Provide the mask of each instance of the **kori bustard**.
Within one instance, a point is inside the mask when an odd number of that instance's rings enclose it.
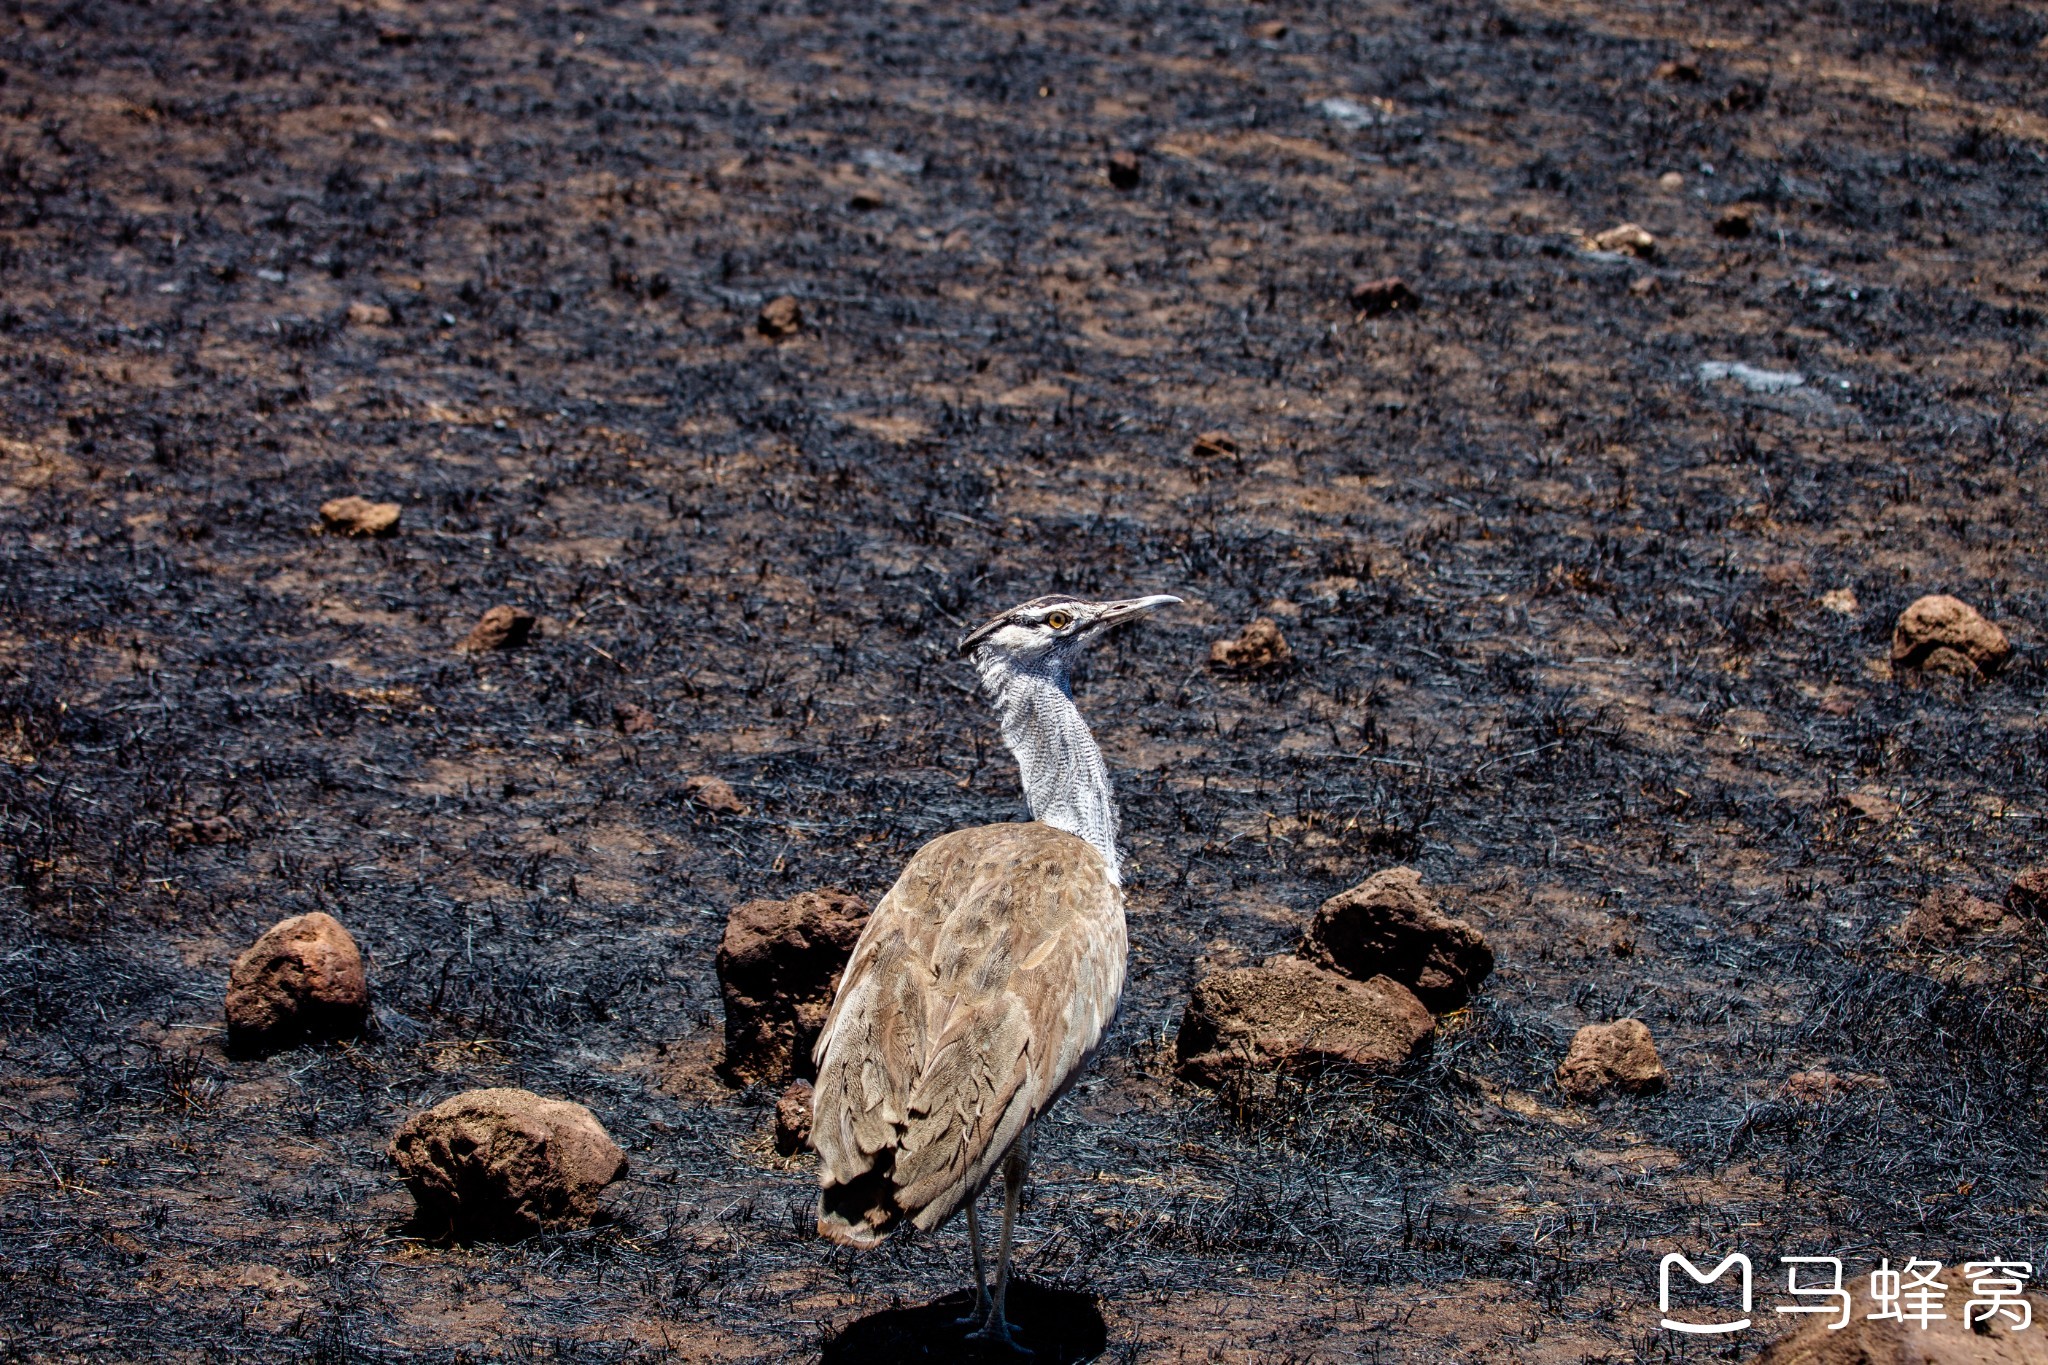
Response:
[[[988,622],[962,640],[1019,766],[1031,821],[956,830],[919,849],[873,913],[855,945],[817,1044],[812,1141],[821,1159],[819,1231],[839,1243],[870,1248],[906,1221],[931,1231],[966,1206],[976,1281],[976,1336],[1017,1345],[1004,1312],[1014,1219],[1028,1161],[1032,1124],[1084,1070],[1115,1011],[1125,975],[1127,944],[1117,844],[1118,822],[1108,769],[1070,693],[1071,666],[1085,646],[1112,627],[1180,601],[1172,595],[1093,603],[1055,594],[1023,603]],[[994,1295],[988,1291],[974,1203],[1000,1163],[1004,1172],[1004,1202]]]

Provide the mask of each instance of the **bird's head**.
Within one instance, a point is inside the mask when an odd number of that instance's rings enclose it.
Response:
[[[1089,643],[1116,625],[1145,616],[1182,600],[1170,595],[1156,595],[1124,600],[1097,602],[1056,594],[1029,600],[994,617],[962,640],[959,650],[982,666],[1006,664],[1028,672],[1050,673],[1064,680],[1072,661]]]

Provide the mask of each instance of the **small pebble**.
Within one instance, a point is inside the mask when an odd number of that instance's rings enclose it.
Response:
[[[528,642],[538,619],[528,610],[508,605],[498,605],[486,611],[459,646],[463,651],[475,652],[517,648]]]
[[[401,504],[390,502],[373,502],[359,496],[350,495],[333,499],[322,504],[319,511],[323,526],[331,534],[355,537],[384,537],[396,532],[402,513]]]
[[[762,336],[778,340],[794,336],[802,330],[804,321],[801,306],[793,296],[783,295],[770,300],[762,306],[757,318],[757,327]]]
[[[1634,255],[1639,258],[1650,259],[1656,257],[1658,247],[1655,237],[1636,223],[1623,223],[1592,236],[1588,244],[1596,251]]]
[[[715,776],[697,775],[686,780],[683,790],[686,799],[699,808],[709,813],[742,816],[748,814],[749,808],[726,781]]]
[[[1213,666],[1244,672],[1257,671],[1281,666],[1291,660],[1291,651],[1277,623],[1271,617],[1260,617],[1248,624],[1237,638],[1216,641],[1211,644],[1210,662]]]

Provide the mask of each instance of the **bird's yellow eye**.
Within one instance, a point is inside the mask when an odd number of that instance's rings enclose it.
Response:
[[[1071,623],[1073,618],[1068,613],[1061,611],[1056,611],[1049,614],[1045,619],[1045,624],[1050,628],[1056,631],[1065,630]]]

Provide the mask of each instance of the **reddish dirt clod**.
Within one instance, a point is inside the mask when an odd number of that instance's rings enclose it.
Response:
[[[754,900],[738,906],[730,913],[715,961],[725,1015],[725,1051],[720,1068],[734,1083],[781,1082],[814,1074],[810,1053],[846,958],[866,921],[868,905],[844,891],[826,889],[804,892],[787,901]]]
[[[634,703],[619,703],[613,707],[613,724],[620,733],[628,735],[638,735],[652,732],[659,727],[659,721],[655,714],[646,708]]]
[[[803,312],[798,300],[791,296],[785,295],[773,298],[761,306],[757,318],[757,329],[763,336],[777,340],[789,338],[799,333],[803,326]]]
[[[2009,886],[2003,899],[2005,906],[2016,914],[2030,916],[2040,920],[2048,920],[2048,864],[2022,872]]]
[[[1929,893],[1900,925],[1900,936],[1906,943],[1927,946],[1953,946],[1979,936],[1990,934],[2013,935],[2021,930],[2021,920],[2004,906],[1975,896],[1960,888],[1944,887]]]
[[[464,651],[477,652],[518,648],[527,643],[535,628],[537,619],[533,613],[522,608],[502,604],[488,609],[479,619],[458,647]]]
[[[1657,255],[1658,247],[1656,238],[1643,227],[1628,221],[1590,236],[1588,243],[1594,250],[1632,255],[1644,259],[1652,259]]]
[[[1433,1011],[1457,1009],[1494,967],[1494,953],[1478,930],[1464,920],[1443,913],[1414,868],[1388,868],[1323,903],[1309,925],[1300,950],[1304,958],[1360,980],[1383,974],[1409,987]]]
[[[416,1201],[419,1230],[427,1236],[520,1238],[545,1229],[572,1229],[590,1225],[604,1189],[627,1174],[628,1159],[585,1105],[545,1097],[523,1089],[487,1088],[460,1093],[407,1120],[392,1138],[387,1151]]]
[[[746,816],[750,808],[738,795],[730,784],[723,779],[709,775],[696,775],[687,779],[683,786],[683,795],[693,806],[713,815]]]
[[[1579,1029],[1556,1075],[1559,1086],[1570,1098],[1586,1103],[1606,1093],[1645,1094],[1664,1089],[1669,1079],[1657,1053],[1650,1030],[1639,1020],[1623,1019],[1607,1024],[1588,1025]]]
[[[773,1137],[775,1149],[781,1156],[792,1156],[809,1146],[812,1120],[813,1086],[810,1080],[799,1079],[791,1082],[776,1102]]]
[[[1977,609],[1952,596],[1936,594],[1918,598],[1902,612],[1895,627],[1892,644],[1892,663],[1896,670],[1935,672],[1977,678],[1997,673],[2011,653],[2010,641],[2001,629],[1984,618]]]
[[[365,965],[354,939],[336,919],[320,911],[281,920],[263,933],[232,965],[225,998],[225,1015],[231,1040],[242,1050],[266,1050],[305,1040],[347,1036],[359,1029],[368,1015],[369,999]]]
[[[1281,958],[1267,965],[1226,970],[1199,982],[1181,1020],[1175,1046],[1179,1076],[1205,1086],[1230,1086],[1254,1076],[1341,1068],[1366,1073],[1392,1072],[1412,1063],[1428,1049],[1435,1027],[1428,1009],[1407,988],[1382,975],[1360,982],[1297,959]]]
[[[1292,651],[1276,621],[1269,617],[1260,617],[1247,624],[1236,638],[1212,641],[1209,654],[1210,664],[1220,669],[1250,673],[1279,668],[1292,660]]]
[[[321,521],[329,533],[347,536],[380,537],[396,533],[403,510],[398,503],[373,501],[353,495],[327,500],[320,508]]]

